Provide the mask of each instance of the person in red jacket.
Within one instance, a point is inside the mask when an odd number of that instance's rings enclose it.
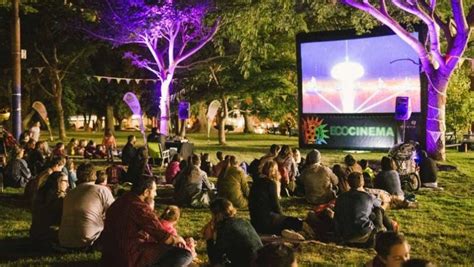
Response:
[[[156,193],[156,184],[153,177],[148,177],[139,180],[133,185],[132,190],[116,200],[107,211],[104,229],[102,236],[102,266],[171,266],[187,266],[192,260],[191,252],[185,249],[185,242],[183,238],[177,235],[168,234],[153,210]]]

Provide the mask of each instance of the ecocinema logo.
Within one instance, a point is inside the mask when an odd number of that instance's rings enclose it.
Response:
[[[326,140],[330,138],[336,136],[349,137],[395,137],[394,131],[392,127],[366,126],[341,126],[335,125],[328,128],[328,124],[321,124],[315,130],[315,144],[327,144]]]

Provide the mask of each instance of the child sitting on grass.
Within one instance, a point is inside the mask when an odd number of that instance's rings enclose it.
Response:
[[[170,205],[171,206],[167,206],[163,212],[160,217],[160,221],[165,231],[172,235],[177,235],[177,231],[175,227],[175,226],[178,222],[180,217],[180,210],[178,206]],[[196,244],[193,238],[191,237],[190,237],[185,239],[186,243],[186,249],[188,249],[192,254],[194,260],[196,260],[197,256],[195,249]]]

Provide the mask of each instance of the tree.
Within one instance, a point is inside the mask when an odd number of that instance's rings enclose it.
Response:
[[[160,130],[162,134],[169,135],[168,125],[170,113],[170,95],[172,82],[176,71],[184,65],[187,61],[210,41],[218,30],[219,22],[218,18],[211,27],[205,26],[205,19],[211,7],[207,1],[181,1],[177,0],[153,1],[107,0],[103,1],[83,1],[88,3],[88,8],[91,8],[94,15],[97,28],[85,30],[94,37],[109,41],[117,46],[134,44],[146,49],[126,53],[125,57],[131,59],[134,64],[149,71],[161,81],[160,88]]]
[[[470,81],[469,76],[470,68],[464,66],[455,71],[449,85],[447,92],[448,101],[446,107],[446,122],[447,130],[454,131],[455,135],[459,137],[470,129],[474,116],[474,92],[470,90]]]
[[[396,20],[390,15],[386,0],[378,0],[376,5],[367,0],[341,0],[341,2],[366,12],[387,26],[416,51],[420,59],[422,69],[428,81],[428,93],[426,127],[426,147],[429,154],[436,159],[445,159],[446,102],[448,83],[461,57],[466,49],[474,22],[474,6],[471,7],[466,17],[462,0],[451,0],[450,5],[453,17],[448,20],[444,19],[440,16],[436,0],[429,1],[425,0],[391,0],[393,6],[415,16],[426,25],[428,32],[425,43],[416,39]],[[441,48],[443,36],[447,44],[446,49]]]
[[[36,78],[37,84],[44,94],[50,99],[57,115],[57,120],[59,128],[59,136],[61,140],[66,140],[66,127],[65,123],[64,100],[65,83],[78,61],[86,58],[88,54],[93,52],[95,48],[88,43],[81,39],[77,32],[72,31],[68,24],[69,20],[75,15],[72,9],[68,6],[64,5],[62,1],[50,0],[44,0],[30,5],[38,11],[24,17],[22,22],[29,27],[24,27],[24,35],[29,41],[25,46],[31,52],[28,60],[28,64],[33,67],[39,66],[44,67],[44,72],[31,74]]]

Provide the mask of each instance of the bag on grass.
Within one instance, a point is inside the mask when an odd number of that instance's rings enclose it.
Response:
[[[193,196],[191,200],[191,207],[198,208],[205,208],[209,207],[210,203],[210,197],[208,191],[201,191]]]

